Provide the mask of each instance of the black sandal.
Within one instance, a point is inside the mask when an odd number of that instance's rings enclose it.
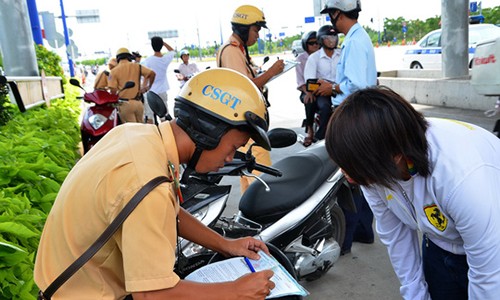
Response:
[[[308,147],[314,142],[314,138],[309,136],[308,136],[304,138],[304,142],[303,143],[304,147]]]

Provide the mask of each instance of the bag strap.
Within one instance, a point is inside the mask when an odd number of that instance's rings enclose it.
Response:
[[[254,78],[256,77],[254,72],[251,66],[251,62],[249,60],[248,55],[245,54],[245,61],[247,69],[249,70],[252,75],[252,78]],[[231,45],[232,44],[225,44],[224,47],[221,48],[218,55],[219,57],[219,61],[218,66],[219,68],[222,67],[222,53],[227,47]]]
[[[143,101],[143,98],[141,96],[141,79],[142,69],[142,65],[139,63],[138,62],[139,67],[138,84],[138,91],[136,95],[135,99]]]
[[[137,206],[145,196],[157,186],[164,182],[171,182],[173,181],[165,176],[158,176],[147,183],[137,192],[125,206],[111,223],[90,247],[76,260],[51,283],[44,292],[40,291],[39,294],[39,299],[50,300],[53,294],[72,276],[101,249],[117,230],[125,220]]]

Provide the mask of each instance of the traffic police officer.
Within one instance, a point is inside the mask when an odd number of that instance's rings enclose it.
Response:
[[[113,93],[117,93],[124,86],[127,81],[132,81],[136,84],[133,88],[127,89],[120,93],[120,98],[129,101],[124,101],[119,107],[120,118],[122,122],[134,122],[143,123],[143,117],[144,108],[143,101],[143,93],[147,92],[153,83],[155,78],[155,73],[150,69],[139,64],[132,63],[133,56],[127,48],[121,48],[117,50],[116,58],[119,64],[111,70],[108,85]],[[141,76],[143,77],[142,82],[141,81]]]
[[[264,86],[272,77],[282,72],[284,68],[284,61],[279,59],[266,71],[260,74],[256,74],[259,68],[253,64],[248,52],[248,46],[252,46],[256,43],[259,36],[259,32],[262,27],[267,28],[265,18],[263,12],[254,6],[248,5],[242,5],[236,9],[231,20],[232,28],[233,33],[225,44],[222,45],[217,55],[217,63],[218,67],[223,67],[235,70],[247,76],[261,91],[265,89]],[[253,148],[253,154],[256,158],[257,162],[264,165],[271,165],[270,153],[258,147]],[[251,178],[245,177],[241,177],[241,190],[243,193],[251,182]],[[246,151],[253,142],[251,139],[242,151]],[[253,173],[257,175],[258,171]]]

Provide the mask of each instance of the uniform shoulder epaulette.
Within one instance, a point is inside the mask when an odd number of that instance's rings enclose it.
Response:
[[[239,43],[236,41],[232,41],[230,44],[230,45],[238,47],[236,46],[239,46]]]

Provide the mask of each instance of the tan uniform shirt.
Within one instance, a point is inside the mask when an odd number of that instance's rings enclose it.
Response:
[[[85,251],[106,228],[136,192],[152,178],[162,175],[170,176],[169,162],[177,171],[179,167],[179,157],[174,137],[169,122],[159,124],[159,129],[154,125],[129,123],[117,127],[110,132],[78,162],[69,174],[62,186],[44,227],[35,263],[34,278],[37,285],[43,290],[65,269]],[[52,299],[120,299],[132,292],[158,290],[175,286],[180,279],[173,271],[175,261],[176,237],[176,218],[179,208],[173,183],[163,183],[147,195],[103,248],[57,291]]]
[[[94,89],[103,89],[108,87],[108,80],[109,71],[103,71],[99,73],[98,72],[94,85]],[[107,72],[108,74],[106,74]]]
[[[146,67],[136,63],[131,62],[125,59],[122,59],[115,68],[111,69],[110,75],[108,79],[108,84],[110,88],[122,89],[127,81],[131,81],[135,82],[135,86],[133,88],[127,89],[120,93],[120,98],[129,99],[136,99],[137,95],[138,95],[141,83],[140,81],[141,75],[146,77],[153,71]]]
[[[252,65],[247,63],[246,55],[243,47],[237,39],[232,35],[227,42],[221,46],[220,50],[217,56],[217,65],[221,67],[229,68],[235,70],[251,79],[255,77],[256,68]]]

